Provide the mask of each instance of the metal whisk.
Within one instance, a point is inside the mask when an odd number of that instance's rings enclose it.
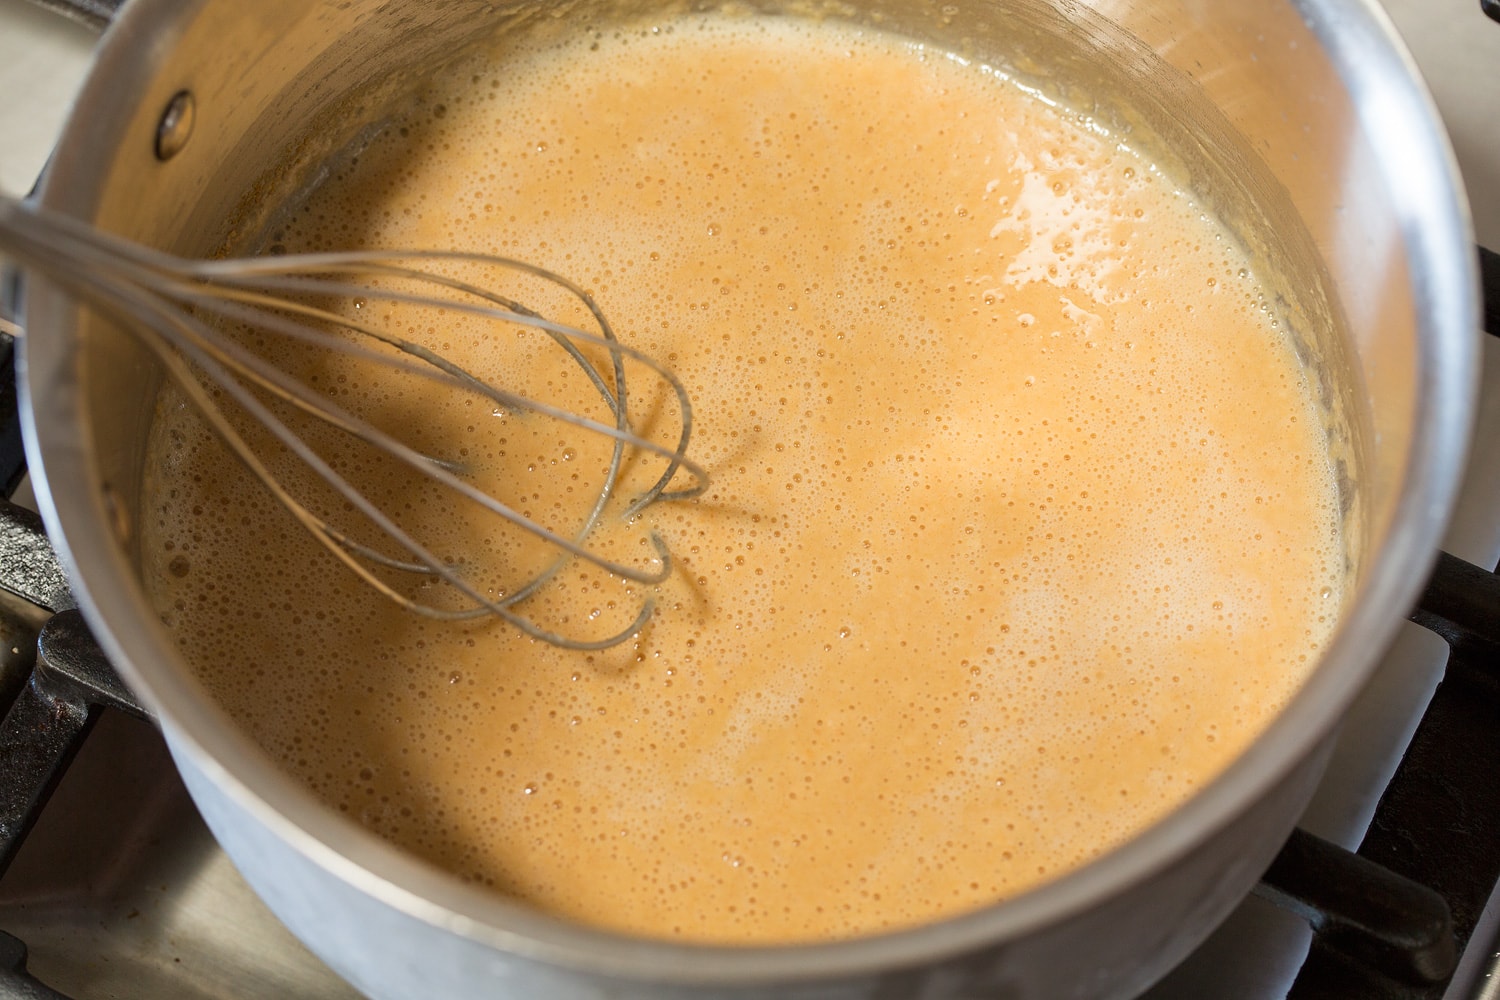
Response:
[[[534,621],[519,608],[574,558],[644,586],[662,582],[673,570],[666,543],[653,531],[649,537],[658,565],[633,565],[603,556],[587,544],[615,494],[628,458],[654,454],[665,466],[658,479],[627,505],[621,517],[630,518],[653,503],[699,496],[707,486],[707,473],[685,455],[692,429],[691,401],[679,378],[655,359],[620,343],[598,305],[581,287],[548,270],[504,257],[441,251],[354,251],[208,260],[181,259],[108,234],[69,218],[0,196],[0,254],[41,273],[74,296],[117,320],[160,360],[167,375],[264,487],[318,542],[368,584],[406,609],[438,620],[466,620],[494,614],[535,639],[575,650],[607,649],[639,631],[654,611],[649,594],[628,626],[603,639],[586,640],[561,634]],[[610,457],[587,515],[572,535],[557,533],[465,479],[459,463],[422,452],[345,409],[243,345],[231,329],[268,333],[475,393],[510,413],[546,416],[611,440]],[[497,596],[488,596],[452,562],[440,558],[328,462],[266,402],[271,398],[375,449],[471,503],[554,546],[557,558]],[[564,351],[602,399],[609,421],[597,420],[491,384],[429,349],[367,321],[332,312],[331,302],[390,303],[421,311],[440,328],[460,320],[517,325],[539,331]],[[215,385],[383,535],[390,548],[362,543],[328,522],[287,490],[214,399]],[[597,325],[597,333],[555,323],[524,305],[447,273],[468,267],[497,268],[546,282],[582,304]],[[671,390],[681,422],[675,445],[657,444],[633,430],[625,362],[643,364]],[[453,607],[417,601],[383,580],[375,568],[442,581],[458,594]],[[670,488],[680,475],[692,476],[691,486]]]

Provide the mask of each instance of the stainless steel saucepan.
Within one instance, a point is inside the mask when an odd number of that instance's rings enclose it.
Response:
[[[1246,893],[1287,835],[1321,773],[1338,723],[1413,601],[1432,558],[1463,462],[1476,366],[1477,300],[1466,208],[1446,139],[1415,71],[1374,0],[861,0],[798,3],[796,12],[878,24],[980,59],[1008,65],[1072,94],[1092,94],[1112,127],[1156,131],[1200,191],[1241,228],[1252,251],[1278,269],[1283,305],[1322,381],[1333,446],[1342,459],[1355,593],[1323,662],[1282,716],[1225,774],[1150,831],[1088,866],[1005,904],[911,930],[851,941],[795,947],[702,947],[638,940],[560,922],[471,887],[406,855],[323,806],[238,731],[195,683],[145,598],[137,573],[142,471],[159,372],[132,342],[37,280],[26,289],[23,386],[28,451],[44,513],[92,628],[121,673],[153,709],[195,801],[234,862],[282,920],[333,968],[372,997],[982,997],[1049,1000],[1135,996],[1187,953]],[[592,22],[649,8],[616,0],[131,0],[110,29],[39,194],[43,203],[136,239],[189,255],[250,242],[288,194],[316,181],[319,166],[379,120],[390,99],[467,41],[500,25],[538,20]]]

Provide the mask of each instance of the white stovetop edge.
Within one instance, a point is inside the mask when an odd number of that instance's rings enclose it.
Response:
[[[1479,0],[1384,0],[1385,6],[1414,53],[1447,124],[1470,193],[1479,242],[1500,251],[1500,27],[1479,14]],[[1334,762],[1302,825],[1351,848],[1361,839],[1377,797],[1407,740],[1391,734],[1409,732],[1415,721],[1411,706],[1425,704],[1446,657],[1442,642],[1415,626],[1407,626],[1345,727]],[[88,31],[18,0],[0,0],[0,194],[26,193],[43,166],[89,63],[94,36]],[[1208,946],[1150,994],[1150,1000],[1280,1000],[1306,948],[1307,930],[1299,921],[1252,898]],[[1500,556],[1500,351],[1486,343],[1485,392],[1468,477],[1445,547],[1456,555],[1493,567]]]

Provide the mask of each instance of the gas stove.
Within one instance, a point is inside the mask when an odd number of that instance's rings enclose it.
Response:
[[[1431,630],[1410,623],[1398,637],[1340,734],[1332,763],[1295,836],[1266,880],[1201,948],[1147,995],[1147,1000],[1372,1000],[1500,1000],[1500,836],[1493,825],[1467,828],[1481,817],[1500,818],[1500,739],[1500,651],[1461,634],[1451,667],[1448,644]],[[320,1000],[358,997],[287,932],[248,889],[199,819],[153,727],[132,713],[127,692],[92,691],[89,698],[116,699],[97,718],[79,749],[0,880],[0,1000],[220,1000],[250,997]],[[1471,195],[1479,244],[1500,249],[1500,39],[1500,26],[1483,17],[1480,0],[1383,0],[1437,99]],[[95,33],[19,0],[0,0],[0,192],[27,191],[43,165],[89,64]],[[1485,337],[1483,386],[1471,464],[1444,550],[1486,569],[1500,561],[1500,340]],[[1379,922],[1382,907],[1411,887],[1328,845],[1362,853],[1431,886],[1449,899],[1452,922],[1465,942],[1450,983],[1420,985],[1421,976],[1452,963],[1421,922],[1433,894],[1416,889],[1417,917],[1400,914],[1379,930],[1388,944],[1370,947],[1348,921]],[[42,621],[0,599],[0,709],[10,702],[32,659]],[[1427,625],[1471,615],[1463,606],[1482,585],[1497,599],[1486,615],[1500,620],[1500,587],[1451,576],[1429,591]],[[67,665],[69,611],[47,623],[48,662]],[[26,549],[27,521],[0,516],[0,558]],[[1331,866],[1353,871],[1352,889],[1323,877]],[[1416,986],[1371,971],[1371,965],[1403,970]],[[1463,797],[1468,784],[1479,790],[1480,804]],[[0,842],[7,820],[0,801]]]

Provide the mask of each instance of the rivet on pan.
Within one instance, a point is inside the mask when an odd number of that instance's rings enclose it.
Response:
[[[159,160],[166,161],[178,154],[186,145],[192,133],[195,121],[195,101],[191,92],[183,89],[172,97],[163,113],[157,128],[155,144],[155,154]]]

